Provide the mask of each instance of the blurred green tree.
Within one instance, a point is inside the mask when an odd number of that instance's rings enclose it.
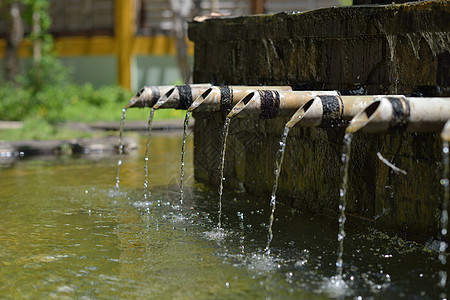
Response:
[[[5,61],[5,77],[7,81],[13,84],[17,83],[16,79],[20,73],[18,51],[19,53],[19,48],[24,36],[24,26],[22,18],[21,13],[22,8],[21,1],[5,0],[0,3],[0,7],[5,11],[5,19],[7,22],[7,34],[6,38]]]
[[[51,24],[51,19],[49,13],[50,0],[20,0],[25,4],[24,17],[25,21],[31,29],[28,37],[32,44],[31,48],[32,60],[32,64],[23,77],[22,82],[25,88],[30,88],[33,92],[37,92],[41,91],[47,87],[65,83],[68,78],[68,72],[57,58],[54,48],[54,41],[52,36],[49,32]]]
[[[23,119],[29,116],[40,117],[51,123],[56,123],[60,121],[60,114],[67,99],[64,94],[65,88],[70,82],[68,77],[69,73],[56,56],[53,38],[49,32],[51,21],[49,13],[50,0],[7,0],[1,2],[2,8],[6,8],[9,27],[5,68],[6,78],[9,83],[0,88],[0,95],[3,95],[0,106],[4,110],[2,119]],[[31,59],[24,64],[26,68],[20,72],[19,67],[18,51],[24,36],[31,42],[30,55]]]

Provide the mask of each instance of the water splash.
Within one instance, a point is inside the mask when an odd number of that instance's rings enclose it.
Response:
[[[257,253],[250,253],[245,255],[243,263],[248,269],[250,271],[255,274],[260,275],[266,274],[274,270],[279,269],[286,263],[282,258],[265,253],[261,253],[255,252]]]
[[[214,229],[204,232],[203,234],[207,239],[212,241],[221,242],[228,236],[229,232],[226,231],[222,228],[214,228]]]
[[[147,191],[148,187],[148,170],[149,150],[151,138],[151,130],[155,109],[151,108],[148,121],[148,126],[147,141],[145,154],[144,159],[144,186],[143,184],[144,199],[147,199],[148,195]]]
[[[224,166],[226,150],[227,136],[228,136],[229,126],[231,121],[230,117],[226,117],[224,124],[224,127],[222,133],[222,147],[219,164],[220,181],[219,192],[219,198],[218,225],[218,229],[220,229],[222,224],[221,225],[222,205],[223,184],[224,178]]]
[[[346,283],[342,277],[343,276],[335,275],[337,276],[333,276],[330,278],[325,280],[322,284],[319,291],[325,293],[328,297],[333,298],[341,298],[345,297],[348,292],[349,288],[348,284]]]
[[[272,241],[273,237],[273,230],[272,230],[274,218],[274,214],[276,207],[276,194],[278,186],[278,182],[284,157],[285,150],[287,137],[291,127],[285,126],[279,145],[281,145],[276,155],[275,163],[274,168],[274,183],[272,191],[270,203],[271,207],[271,213],[269,223],[268,241],[265,250],[266,253],[270,254],[270,245]]]
[[[441,299],[447,299],[446,289],[447,277],[448,276],[446,267],[447,263],[447,255],[446,251],[448,247],[448,245],[446,241],[448,232],[448,210],[450,194],[449,177],[449,143],[444,141],[443,146],[442,153],[444,168],[443,173],[443,177],[440,182],[444,189],[444,198],[442,204],[441,216],[440,221],[440,225],[441,241],[439,245],[439,259],[443,267],[439,274],[439,285],[442,290]]]
[[[120,189],[120,168],[122,164],[123,150],[124,146],[123,145],[123,132],[126,116],[127,108],[123,108],[122,110],[122,114],[119,129],[119,148],[118,146],[119,158],[117,163],[116,176],[116,183],[115,185],[116,189]]]
[[[348,186],[348,172],[351,153],[351,145],[353,134],[351,133],[346,133],[344,137],[343,143],[343,147],[341,160],[343,164],[341,169],[342,181],[342,185],[340,191],[339,216],[339,220],[338,245],[337,257],[336,266],[337,268],[336,275],[333,280],[337,283],[339,287],[345,287],[342,282],[343,268],[343,260],[342,258],[344,250],[345,228],[346,217],[345,213],[346,205],[346,197]]]
[[[187,111],[186,114],[184,122],[184,126],[183,137],[181,155],[181,160],[180,181],[180,208],[182,211],[182,208],[184,197],[183,183],[184,179],[184,159],[186,143],[187,136],[187,132],[191,111]]]

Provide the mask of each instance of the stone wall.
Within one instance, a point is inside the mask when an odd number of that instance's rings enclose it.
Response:
[[[398,5],[331,8],[299,13],[212,19],[199,23],[190,23],[189,36],[195,43],[194,82],[205,82],[254,85],[289,85],[302,90],[338,90],[345,94],[357,93],[450,96],[450,3],[445,1],[430,1]],[[436,134],[405,134],[398,135],[370,135],[358,134],[354,139],[351,162],[347,213],[375,225],[425,237],[437,235],[439,208],[444,195],[438,181],[441,177],[441,142]],[[293,129],[288,139],[285,160],[280,178],[278,199],[300,208],[327,215],[336,215],[339,197],[342,142],[344,129],[330,128]],[[273,183],[273,169],[275,156],[286,119],[261,120],[257,116],[231,121],[225,168],[226,186],[241,189],[267,196],[268,203]],[[218,168],[224,113],[195,113],[195,177],[211,184],[218,184]],[[377,152],[408,172],[408,176],[395,174],[377,158]]]

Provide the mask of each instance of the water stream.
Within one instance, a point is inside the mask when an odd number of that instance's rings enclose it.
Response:
[[[343,141],[343,147],[341,159],[342,165],[341,173],[342,179],[342,184],[339,193],[340,200],[339,205],[339,226],[337,238],[338,244],[336,266],[336,275],[332,277],[328,285],[328,287],[332,293],[338,296],[346,295],[348,287],[348,284],[344,281],[343,272],[344,241],[346,236],[345,228],[346,216],[345,212],[346,208],[346,198],[348,186],[348,181],[349,165],[351,153],[351,145],[353,134],[346,132]]]
[[[143,190],[144,198],[147,199],[148,197],[148,167],[149,153],[151,137],[152,131],[151,130],[155,109],[151,108],[149,115],[148,122],[147,141],[145,154],[144,159],[144,181]]]
[[[187,110],[184,122],[183,137],[182,143],[181,158],[180,182],[180,209],[182,210],[184,194],[184,189],[183,185],[184,179],[184,170],[185,158],[184,160],[186,148],[187,133],[191,112]]]
[[[276,155],[274,169],[274,183],[272,191],[270,203],[271,207],[271,213],[269,221],[268,241],[265,250],[266,254],[270,254],[270,245],[272,241],[273,237],[273,233],[272,228],[273,227],[274,215],[276,207],[276,194],[278,186],[278,182],[281,169],[283,162],[287,138],[291,127],[285,126],[279,145],[279,149]]]
[[[124,127],[126,116],[127,108],[123,108],[122,110],[122,114],[120,122],[119,131],[119,148],[118,146],[119,157],[116,168],[116,181],[115,185],[116,189],[120,189],[120,166],[122,165],[123,151],[123,135]]]
[[[440,296],[441,299],[447,299],[447,279],[448,275],[447,268],[447,250],[448,246],[447,242],[448,230],[448,211],[450,194],[449,177],[448,179],[450,166],[449,165],[449,143],[444,141],[442,150],[443,164],[443,177],[440,182],[444,189],[444,198],[442,203],[440,223],[440,227],[441,239],[439,246],[439,260],[442,265],[442,270],[439,271],[439,285],[442,292]]]
[[[227,139],[229,128],[229,127],[231,120],[229,117],[226,117],[222,133],[222,145],[219,163],[219,175],[220,173],[219,182],[220,182],[219,189],[219,204],[218,219],[218,223],[217,228],[220,230],[222,227],[221,216],[222,218],[222,203],[223,185],[224,179],[225,181],[224,174],[224,169],[225,161],[226,149]]]

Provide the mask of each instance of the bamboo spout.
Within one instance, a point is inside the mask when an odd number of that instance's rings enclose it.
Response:
[[[414,132],[440,132],[445,124],[450,118],[450,98],[408,98],[401,96],[386,96],[376,100],[355,116],[352,120],[347,128],[347,132],[355,133],[359,131],[376,133],[385,132],[401,132],[405,131]]]
[[[247,95],[252,92],[256,90],[273,90],[273,89],[285,91],[290,91],[292,90],[290,86],[212,86],[206,90],[196,99],[189,108],[188,111],[228,111],[232,109],[235,105]]]
[[[153,107],[155,109],[164,108],[187,109],[191,106],[192,102],[198,97],[207,89],[211,87],[211,84],[193,84],[189,85],[182,85],[174,86],[161,96]]]
[[[337,95],[337,92],[333,91],[289,91],[267,90],[258,90],[247,95],[235,105],[228,115],[230,117],[237,115],[240,117],[244,117],[250,115],[258,115],[262,118],[269,119],[274,117],[291,115],[309,100],[319,95]]]
[[[443,141],[448,142],[450,142],[450,120],[448,120],[445,125],[441,133],[441,137]]]
[[[174,87],[172,86],[144,86],[131,98],[129,102],[124,108],[140,107],[139,108],[149,107],[153,107],[161,96]]]
[[[337,95],[320,95],[306,102],[303,106],[298,109],[286,125],[291,128],[294,127],[305,127],[322,126],[326,125],[332,127],[338,125],[344,121],[349,120],[359,112],[363,110],[367,105],[379,97],[380,96],[341,96]]]

